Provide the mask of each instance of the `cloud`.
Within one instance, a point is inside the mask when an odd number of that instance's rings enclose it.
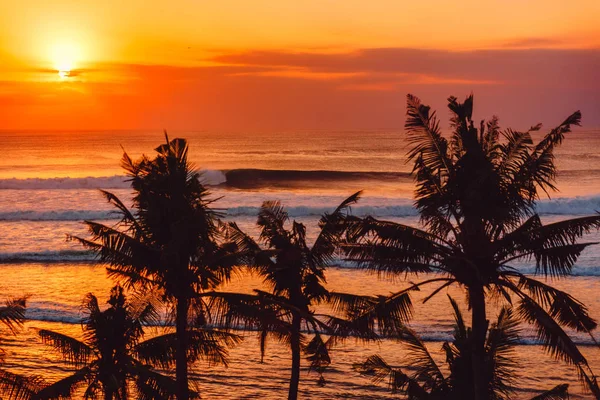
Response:
[[[462,52],[392,48],[380,48],[338,53],[321,51],[293,53],[284,51],[253,51],[218,55],[202,61],[202,65],[188,67],[159,65],[111,64],[98,65],[82,72],[76,79],[22,82],[0,82],[0,117],[4,128],[137,128],[262,130],[267,129],[328,129],[401,128],[404,120],[404,96],[408,93],[416,94],[435,109],[442,111],[446,108],[445,99],[450,95],[461,96],[475,92],[477,116],[482,118],[498,114],[505,126],[526,127],[541,121],[552,125],[576,109],[582,109],[586,126],[600,125],[600,50],[508,49]]]
[[[281,71],[301,70],[315,74],[355,74],[359,76],[385,77],[391,74],[402,74],[415,77],[414,84],[424,84],[449,82],[470,84],[474,83],[523,85],[527,86],[562,85],[586,87],[597,82],[600,77],[600,50],[506,49],[453,52],[449,51],[395,48],[383,48],[381,49],[367,49],[346,53],[298,53],[270,51],[246,52],[214,57],[211,61],[231,66],[259,66]]]
[[[558,47],[565,44],[565,41],[553,38],[533,37],[523,38],[515,39],[504,43],[498,46],[502,48],[521,49],[530,49],[549,48],[553,48]]]

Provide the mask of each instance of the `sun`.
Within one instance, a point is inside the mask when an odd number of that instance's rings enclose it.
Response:
[[[75,45],[71,43],[60,43],[53,46],[51,53],[53,63],[53,67],[57,72],[61,79],[66,79],[70,76],[72,71],[76,68],[76,64],[80,53]]]

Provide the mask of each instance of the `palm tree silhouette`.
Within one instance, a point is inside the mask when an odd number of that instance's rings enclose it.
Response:
[[[175,333],[167,334],[154,340],[162,340],[165,347],[175,345],[177,400],[189,399],[188,364],[202,357],[215,361],[225,361],[227,352],[222,345],[232,345],[239,341],[239,336],[230,333],[213,330],[207,327],[207,293],[229,278],[237,259],[230,245],[220,243],[220,215],[209,206],[214,200],[208,199],[209,193],[200,181],[200,174],[194,170],[188,161],[188,145],[184,139],[169,140],[165,132],[166,143],[156,149],[157,155],[153,160],[145,156],[134,162],[125,152],[122,163],[134,191],[133,212],[113,194],[103,190],[104,195],[122,217],[116,228],[89,221],[85,221],[92,236],[91,240],[74,238],[97,253],[101,262],[109,263],[108,274],[136,288],[160,290],[163,299],[173,310],[175,322]]]
[[[440,276],[413,285],[410,290],[433,283],[441,284],[426,300],[450,285],[458,285],[465,289],[472,314],[471,356],[473,376],[472,391],[463,398],[486,399],[490,382],[485,376],[485,341],[489,323],[486,312],[486,299],[491,295],[497,295],[508,303],[516,303],[516,317],[535,326],[538,339],[553,356],[574,365],[585,383],[596,397],[600,399],[600,389],[586,359],[563,328],[589,333],[598,326],[583,304],[568,294],[521,272],[514,267],[514,261],[535,260],[535,275],[553,278],[567,277],[581,252],[593,243],[580,243],[579,239],[591,230],[600,227],[600,215],[543,224],[534,207],[540,194],[556,190],[554,152],[574,124],[579,126],[581,114],[576,112],[547,134],[537,144],[533,142],[531,133],[540,129],[539,124],[527,131],[501,130],[496,117],[477,126],[472,119],[473,95],[460,104],[454,96],[449,98],[452,133],[449,141],[442,135],[438,118],[417,98],[408,94],[406,127],[408,141],[412,146],[408,158],[415,163],[413,173],[416,182],[415,201],[424,229],[367,217],[350,223],[348,242],[343,246],[348,256],[364,268],[392,276],[423,273],[434,273]],[[379,302],[391,306],[403,300],[402,313],[388,316],[397,319],[410,316],[409,290],[404,290]],[[382,328],[390,330],[403,325],[392,322]],[[364,309],[360,316],[368,319],[369,311]]]
[[[378,355],[372,355],[363,363],[355,364],[354,368],[364,375],[371,376],[373,382],[378,383],[387,380],[392,393],[401,393],[414,400],[463,399],[471,390],[473,379],[471,363],[472,330],[466,324],[457,303],[448,295],[453,308],[455,323],[453,341],[443,343],[442,347],[449,372],[446,376],[434,360],[421,338],[411,329],[405,326],[398,338],[406,347],[407,351],[405,362],[410,369],[392,366]],[[496,322],[491,325],[486,338],[484,350],[485,368],[482,372],[488,382],[486,399],[508,399],[514,390],[514,379],[517,366],[512,360],[515,345],[519,338],[518,321],[509,307],[503,307],[498,314]],[[531,400],[555,400],[568,398],[568,384],[561,384],[535,397]]]
[[[272,293],[256,290],[254,297],[240,297],[240,302],[248,308],[241,311],[237,308],[234,312],[242,315],[247,324],[259,329],[261,343],[261,354],[264,354],[267,335],[273,335],[290,346],[292,356],[291,375],[288,395],[288,399],[297,400],[300,375],[301,353],[303,349],[311,363],[311,368],[321,374],[330,361],[328,347],[333,343],[332,339],[354,333],[349,325],[339,318],[322,314],[316,314],[313,307],[329,300],[329,293],[325,286],[325,267],[332,261],[337,249],[339,240],[345,229],[345,221],[349,207],[359,199],[360,191],[343,201],[332,214],[324,214],[319,223],[320,231],[313,245],[309,247],[306,241],[306,227],[294,220],[289,227],[289,216],[278,200],[264,202],[259,212],[257,223],[260,229],[260,241],[264,248],[239,229],[235,223],[229,223],[229,235],[240,252],[246,254],[247,263],[272,289]],[[326,342],[321,335],[323,332],[331,336]],[[304,332],[314,335],[309,342]],[[319,382],[324,382],[322,375]]]
[[[28,377],[11,372],[1,367],[5,360],[5,351],[0,347],[0,393],[3,398],[10,400],[27,400],[32,399],[43,383],[41,378],[34,376]],[[25,319],[26,303],[27,297],[9,299],[3,306],[0,306],[0,321],[12,334],[16,334],[19,328],[21,328]]]
[[[117,286],[112,289],[108,303],[110,307],[103,311],[100,309],[97,298],[91,293],[86,296],[83,304],[87,314],[82,321],[83,333],[83,341],[51,330],[39,330],[39,335],[44,343],[50,345],[60,352],[65,360],[78,368],[73,374],[42,388],[33,398],[41,400],[70,398],[78,389],[85,387],[83,398],[94,399],[100,395],[107,400],[121,400],[129,398],[132,388],[136,399],[167,399],[173,397],[176,385],[175,380],[154,370],[151,365],[161,364],[160,360],[168,359],[172,353],[154,345],[153,340],[142,341],[144,325],[158,321],[158,316],[153,304],[142,302],[127,302],[121,287]]]

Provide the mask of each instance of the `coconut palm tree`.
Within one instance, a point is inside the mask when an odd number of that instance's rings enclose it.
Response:
[[[43,383],[39,377],[32,376],[28,377],[13,373],[3,368],[2,365],[5,360],[5,351],[0,347],[0,395],[4,398],[10,400],[27,400],[32,398]],[[19,328],[21,328],[25,319],[26,303],[27,297],[9,299],[3,306],[0,306],[0,323],[12,334],[16,334]]]
[[[265,201],[259,211],[257,224],[260,229],[259,244],[240,230],[235,223],[229,223],[229,235],[240,252],[246,255],[246,263],[271,287],[272,293],[256,290],[254,298],[240,296],[240,305],[246,305],[245,310],[234,309],[233,314],[241,314],[247,325],[259,329],[261,342],[261,355],[265,352],[266,336],[273,335],[290,346],[292,356],[291,375],[288,396],[290,400],[297,399],[300,376],[301,355],[303,348],[313,369],[321,374],[330,361],[328,349],[336,338],[356,332],[342,320],[333,316],[315,313],[314,306],[328,301],[329,293],[325,286],[325,268],[334,258],[339,240],[345,229],[345,220],[350,207],[361,196],[359,191],[343,201],[332,214],[324,214],[319,223],[320,231],[312,246],[306,244],[306,226],[293,220],[289,225],[289,215],[278,201]],[[331,335],[329,340],[323,340],[322,333]],[[233,309],[231,302],[228,309],[230,318]],[[309,342],[307,335],[313,335]],[[324,382],[322,375],[319,382]]]
[[[590,333],[597,325],[585,306],[566,292],[557,289],[535,277],[556,278],[568,276],[581,251],[595,243],[580,243],[580,239],[591,230],[600,227],[600,214],[547,224],[543,224],[535,209],[535,204],[541,195],[556,190],[554,152],[574,124],[579,126],[581,114],[576,112],[534,144],[531,133],[541,129],[539,124],[526,131],[501,130],[496,117],[476,125],[472,119],[473,95],[461,103],[454,97],[449,98],[452,132],[449,139],[443,136],[436,115],[416,97],[408,95],[406,129],[408,142],[413,146],[408,155],[414,166],[413,175],[416,183],[415,202],[423,229],[368,217],[350,224],[347,243],[343,246],[347,256],[365,268],[382,274],[395,276],[408,274],[431,273],[439,275],[413,285],[413,289],[435,283],[440,284],[426,300],[453,284],[465,289],[471,314],[472,336],[471,340],[474,399],[486,399],[490,383],[484,375],[486,334],[489,326],[486,305],[489,296],[498,296],[516,307],[516,316],[535,327],[539,340],[552,355],[574,365],[595,396],[600,399],[600,390],[587,361],[564,328]],[[535,260],[535,276],[525,275],[516,268],[514,262]],[[410,289],[391,295],[388,300],[410,296]]]
[[[437,364],[421,338],[411,329],[405,326],[397,339],[406,346],[407,354],[405,361],[408,368],[397,367],[389,364],[379,355],[370,356],[367,360],[353,367],[362,374],[370,376],[373,382],[377,383],[387,380],[392,393],[402,393],[412,400],[463,399],[472,397],[473,385],[473,377],[471,365],[471,351],[472,331],[465,322],[457,303],[449,296],[454,312],[455,324],[453,342],[443,342],[442,346],[449,373],[445,374]],[[515,345],[519,337],[518,321],[509,307],[505,307],[500,310],[495,323],[491,325],[485,342],[485,368],[483,372],[489,382],[487,399],[508,399],[514,390],[514,381],[517,365],[512,360]],[[568,399],[568,384],[561,384],[537,396],[533,400]]]
[[[121,162],[133,189],[133,212],[113,194],[103,190],[104,197],[115,207],[122,220],[115,226],[108,226],[86,220],[92,239],[74,238],[95,252],[101,261],[108,264],[108,274],[127,285],[143,289],[156,290],[162,294],[162,299],[171,307],[175,323],[175,332],[160,337],[165,346],[175,344],[177,400],[187,400],[189,396],[188,365],[203,354],[207,356],[221,352],[222,346],[236,343],[240,338],[230,333],[213,330],[207,327],[207,301],[200,294],[210,291],[229,278],[237,258],[233,255],[231,246],[220,242],[220,225],[219,214],[210,207],[212,202],[206,189],[201,183],[199,173],[195,171],[188,161],[188,144],[183,138],[170,141],[166,136],[166,143],[156,148],[157,156],[152,159],[145,156],[135,162],[125,153]]]
[[[107,400],[122,400],[130,397],[132,391],[136,399],[168,399],[174,397],[176,383],[173,378],[159,373],[153,369],[152,365],[162,366],[173,357],[173,350],[157,347],[153,340],[142,341],[145,325],[158,322],[158,315],[153,304],[141,301],[127,302],[121,287],[116,285],[111,291],[107,309],[102,312],[96,297],[91,293],[86,296],[83,306],[87,314],[82,321],[83,333],[83,341],[51,330],[39,330],[39,335],[43,342],[53,347],[60,352],[66,361],[77,368],[74,373],[56,382],[42,388],[33,398],[41,400],[70,398],[79,389],[85,388],[83,398],[94,399],[100,396]]]

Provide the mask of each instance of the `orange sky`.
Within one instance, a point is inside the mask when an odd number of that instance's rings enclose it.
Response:
[[[175,0],[164,2],[105,0],[101,1],[27,0],[23,2],[0,0],[0,129],[96,129],[125,128],[220,129],[392,128],[402,126],[404,94],[412,92],[439,109],[447,96],[475,92],[480,116],[498,113],[506,123],[526,126],[539,121],[552,124],[575,109],[581,109],[587,126],[600,126],[600,1],[579,0],[576,7],[562,0],[446,1],[336,1],[332,0],[280,1],[235,1]],[[57,69],[70,70],[68,77],[60,78]]]

